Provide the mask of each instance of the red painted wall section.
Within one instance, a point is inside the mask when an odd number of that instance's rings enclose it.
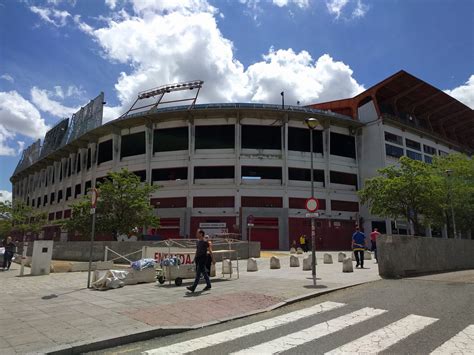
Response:
[[[282,197],[250,197],[242,196],[241,199],[241,206],[244,207],[283,207],[283,201]]]
[[[180,218],[160,218],[160,227],[157,229],[151,229],[150,234],[159,236],[166,239],[175,239],[180,238]]]
[[[278,218],[264,217],[255,217],[254,220],[254,226],[251,231],[250,241],[259,241],[261,244],[261,250],[279,250],[279,228]]]
[[[235,200],[234,196],[219,196],[217,197],[194,197],[193,200],[193,207],[198,208],[217,208],[221,207],[222,208],[229,207],[233,208],[235,204]]]

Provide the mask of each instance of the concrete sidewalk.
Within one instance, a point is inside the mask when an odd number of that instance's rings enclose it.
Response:
[[[262,312],[301,299],[334,290],[380,279],[377,266],[372,259],[365,262],[366,269],[354,269],[354,273],[342,273],[342,264],[337,262],[337,253],[332,252],[334,264],[323,264],[323,253],[317,253],[317,288],[312,287],[311,271],[302,271],[302,267],[289,268],[289,255],[281,256],[281,269],[270,271],[268,258],[258,258],[259,272],[246,272],[246,260],[240,262],[240,279],[214,278],[212,290],[204,293],[187,294],[185,288],[193,280],[185,280],[182,286],[150,284],[130,285],[120,289],[104,291],[87,290],[87,272],[63,273],[32,277],[17,277],[20,267],[14,263],[10,271],[0,272],[0,280],[2,290],[0,308],[0,354],[31,353],[75,353],[93,350],[104,346],[112,346],[199,327]],[[217,274],[220,275],[220,262],[217,266]],[[298,256],[302,265],[303,254]],[[197,290],[204,288],[204,283]]]

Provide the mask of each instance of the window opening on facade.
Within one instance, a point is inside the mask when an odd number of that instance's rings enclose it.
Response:
[[[50,202],[52,205],[55,201],[55,194],[53,191],[50,195]]]
[[[97,164],[100,164],[105,162],[110,161],[113,159],[113,143],[112,139],[99,143],[98,148],[98,159]]]
[[[416,150],[421,151],[421,145],[420,143],[406,138],[405,140],[406,146],[407,147]]]
[[[134,134],[124,135],[121,138],[121,158],[138,155],[145,154],[146,150],[145,132],[139,132]]]
[[[75,191],[74,198],[77,198],[80,194],[81,196],[81,184],[77,184],[75,187]]]
[[[427,163],[431,164],[433,159],[432,158],[431,156],[425,155],[424,156],[424,161]]]
[[[37,206],[38,208],[41,207],[41,197],[38,197],[37,200]]]
[[[152,172],[152,180],[155,181],[172,181],[187,180],[188,170],[187,172],[187,167],[180,167],[178,168],[173,168],[153,169]]]
[[[86,181],[85,184],[84,195],[86,195],[89,191],[91,188],[91,181],[89,180],[90,181]]]
[[[292,151],[310,152],[310,130],[302,128],[288,127],[288,149]],[[322,131],[317,130],[313,130],[313,152],[323,154],[323,142]]]
[[[272,126],[250,125],[242,125],[242,149],[262,149],[281,150],[282,145],[281,142],[281,126]]]
[[[43,206],[46,206],[48,202],[48,196],[46,195],[44,195],[43,200]]]
[[[87,169],[88,171],[91,167],[92,161],[92,157],[91,148],[88,148],[87,153]]]
[[[194,167],[194,180],[201,179],[234,179],[235,174],[235,170],[234,166],[207,166],[203,167]]]
[[[79,152],[76,156],[76,173],[79,173],[81,170],[81,155]]]
[[[157,129],[154,130],[153,147],[153,152],[162,152],[173,151],[188,150],[188,127],[177,127],[179,128]]]
[[[34,207],[35,207],[35,199],[32,199],[32,203],[31,206]]]
[[[342,156],[355,159],[355,138],[352,136],[331,132],[330,141],[330,151],[332,155]]]
[[[357,212],[359,211],[359,206],[358,202],[348,201],[335,200],[331,200],[331,210],[336,211]]]
[[[67,164],[67,176],[70,177],[72,173],[72,163],[71,158],[69,158]]]
[[[72,190],[71,187],[68,187],[66,191],[66,201],[70,199],[68,198],[70,198],[72,194]]]
[[[414,160],[422,161],[422,154],[420,153],[409,150],[406,150],[406,156]]]
[[[304,181],[311,181],[311,170],[309,169],[295,168],[289,168],[289,180]],[[324,170],[315,169],[314,172],[313,178],[315,182],[319,182],[323,183],[323,187],[325,182],[324,179]]]
[[[404,153],[403,148],[394,146],[389,144],[385,144],[386,150],[386,155],[389,156],[397,158],[401,157]]]
[[[133,173],[138,177],[139,177],[141,182],[145,182],[146,180],[146,170],[141,170],[139,171],[134,171]]]
[[[436,149],[433,147],[427,145],[423,145],[423,147],[424,153],[432,155],[436,155]]]
[[[195,149],[234,149],[235,145],[235,125],[215,125],[211,126],[195,126]]]
[[[385,132],[385,141],[401,145],[403,145],[403,139],[402,137],[389,132]]]
[[[62,201],[63,195],[63,190],[59,190],[58,193],[58,203]]]
[[[446,151],[439,150],[439,156],[446,156],[450,153],[444,152]]]
[[[346,185],[351,185],[356,187],[357,189],[357,175],[348,173],[334,171],[330,171],[330,179],[331,183],[334,183]]]
[[[242,180],[254,180],[267,179],[282,180],[282,167],[270,167],[246,166],[242,166],[241,169]]]

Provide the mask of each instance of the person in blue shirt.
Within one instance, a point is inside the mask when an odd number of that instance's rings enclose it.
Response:
[[[361,232],[359,227],[357,225],[355,233],[352,236],[352,247],[356,260],[356,268],[360,267],[364,269],[364,261],[365,239],[365,233]]]

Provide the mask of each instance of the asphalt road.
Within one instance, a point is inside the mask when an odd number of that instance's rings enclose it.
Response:
[[[196,354],[226,354],[242,351],[255,354],[278,352],[289,354],[323,354],[336,349],[340,352],[379,352],[389,354],[429,354],[454,337],[457,346],[466,346],[465,354],[474,354],[474,270],[461,273],[455,273],[400,280],[383,280],[343,290],[287,306],[267,313],[188,332],[105,350],[97,353],[104,354],[138,354],[155,348],[164,353],[181,352],[191,350]],[[444,354],[449,353],[449,348],[438,349]],[[306,314],[312,310],[316,310],[310,315]]]

